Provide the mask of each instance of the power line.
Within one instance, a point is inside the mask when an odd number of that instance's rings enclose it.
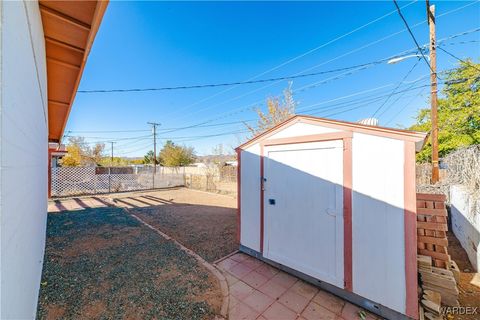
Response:
[[[325,115],[324,117],[328,117],[364,107],[371,105],[371,99],[379,99],[385,97],[384,95],[364,100],[359,104],[360,100],[355,102],[355,100],[343,103],[340,107],[336,105],[337,107],[330,106],[330,108],[321,110],[317,112],[310,112],[316,109],[311,109],[306,112],[313,115],[330,111],[342,109],[346,107],[353,106],[355,107],[344,110],[339,111]],[[206,138],[216,137],[235,134],[247,133],[251,131],[247,130],[236,130],[238,131],[224,132],[215,134],[205,135],[181,136],[159,137],[163,140],[172,139],[178,140],[182,140],[179,142],[193,141]],[[428,87],[430,85],[421,85],[415,87],[396,92],[393,94],[400,94],[409,91],[416,90],[416,89]],[[120,154],[127,154],[142,150],[152,144],[148,143],[140,148],[132,150],[125,152],[120,152]],[[456,79],[459,81],[465,81],[470,78],[463,78],[461,79]],[[414,83],[419,81],[417,80],[411,82]],[[372,92],[372,89],[368,90]],[[338,100],[338,98],[332,100]]]
[[[476,28],[474,29],[473,29],[458,33],[450,36],[446,38],[440,39],[442,40],[437,41],[437,45],[441,42],[443,42],[447,40],[453,39],[458,37],[463,36],[480,31],[480,28]],[[439,17],[443,15],[445,15],[444,14],[437,16]],[[472,3],[479,2],[477,1],[476,1]]]
[[[437,48],[444,50],[439,46],[473,43],[479,42],[479,40],[473,40],[445,43],[446,41],[470,34],[480,31],[480,28],[475,28],[446,37],[437,41]],[[142,129],[134,129],[130,130],[69,130],[68,133],[117,133],[140,132],[149,132],[152,130]],[[200,127],[220,126],[222,125],[242,123],[237,121],[235,122],[230,122],[218,124],[197,126]],[[187,127],[167,128],[159,129],[160,131],[169,130],[181,130],[186,129],[191,127],[189,126],[185,126]],[[375,60],[371,62],[358,65],[357,66],[363,66],[371,64],[375,64]],[[398,54],[396,56],[409,53],[412,50],[408,50]],[[355,68],[356,66],[352,66],[350,67],[340,68],[345,70],[351,68]],[[334,72],[334,70],[327,71],[323,71],[326,73],[330,72]],[[424,49],[428,44],[422,46]],[[453,57],[456,58],[458,61],[458,57]],[[252,120],[245,120],[248,121],[254,121]],[[392,58],[388,58],[387,60]]]
[[[422,48],[420,46],[408,24],[408,23],[403,15],[399,6],[396,0],[393,0],[394,3],[396,7],[397,11],[399,15],[403,21],[406,27],[414,42],[418,49],[424,60],[427,64],[431,71],[435,74],[435,73],[426,57],[423,52]]]
[[[133,153],[143,150],[149,146],[151,146],[151,142],[150,142],[146,144],[144,144],[139,148],[132,150],[128,151],[120,152],[120,155],[124,155]]]
[[[350,105],[353,103],[361,103],[366,102],[370,103],[378,101],[392,94],[390,93],[387,94],[383,94],[379,95],[368,96],[361,98],[325,106],[312,108],[311,109],[303,110],[302,113],[310,113],[319,109],[324,110],[330,110],[335,109],[336,106],[340,108],[346,104]],[[349,97],[363,94],[364,93],[374,91],[392,85],[392,84],[378,88],[375,88],[365,91],[358,92],[350,95],[325,101],[308,106],[307,108],[324,104],[330,102],[340,100]],[[394,95],[399,94],[418,89],[419,87],[414,87],[416,88],[410,88],[394,93]],[[417,82],[413,82],[412,85],[413,85]],[[423,87],[427,85],[425,85],[419,86]]]
[[[368,26],[385,18],[396,12],[394,10],[359,27],[333,39],[321,45],[286,61],[278,65],[256,75],[246,80],[252,80],[262,76],[278,69],[305,56],[325,47]],[[209,96],[198,101],[188,105],[184,108],[180,108],[178,111],[186,109],[208,100],[231,90],[236,87],[234,86]],[[417,1],[415,0],[402,7],[405,8],[411,5]]]
[[[164,140],[185,139],[190,139],[195,138],[193,139],[201,138],[205,138],[221,136],[233,134],[242,133],[246,131],[244,130],[237,130],[235,131],[218,133],[218,134],[203,135],[193,136],[167,137],[159,137]]]
[[[208,123],[226,118],[231,116],[237,114],[247,111],[252,110],[256,104],[256,103],[248,105],[247,107],[242,107],[216,118],[210,119],[203,122],[180,128],[167,131],[168,132],[163,132],[163,134],[180,130],[195,128],[202,126]],[[393,83],[365,90],[344,96],[339,97],[304,107],[302,108],[307,108],[334,101],[343,99],[373,91],[381,89],[393,85]],[[412,82],[419,81],[416,80]],[[297,110],[301,110],[301,108]]]
[[[312,88],[306,88],[310,86],[307,85],[298,89],[293,90],[293,93],[295,93],[307,90],[329,82],[343,78],[359,71],[364,70],[373,66],[381,63],[387,60],[386,58],[382,61],[374,61],[372,62],[354,66],[348,68],[344,68],[345,70],[349,70],[338,75],[330,77],[326,79],[313,83]],[[199,113],[216,107],[224,104],[238,99],[271,86],[272,85],[268,85],[235,97],[227,100],[223,102],[212,105],[202,109],[198,109],[191,113],[188,115],[191,116]],[[254,106],[265,101],[262,99],[253,103],[252,106]],[[276,81],[273,85],[277,83]]]
[[[305,72],[309,71],[338,59],[342,58],[346,56],[388,39],[405,31],[404,29],[389,35],[385,37],[374,41],[363,46],[350,51],[341,55],[321,63],[315,66],[305,69],[298,73]],[[279,82],[275,82],[275,83],[264,86],[236,97],[209,107],[197,110],[195,113],[209,109],[237,99],[238,98],[243,97],[249,94],[271,86]],[[480,28],[471,30],[465,31],[442,39],[437,42],[440,42],[466,35],[471,33],[478,32]],[[448,15],[455,12],[463,9],[476,3],[480,1],[480,0],[468,4],[458,8],[440,14],[437,18]],[[407,54],[410,52],[416,52],[418,48],[403,51],[395,56],[391,56],[390,59],[403,54]],[[419,26],[427,22],[427,19],[412,26],[414,28]],[[197,104],[203,101],[203,99],[197,103],[192,104],[184,108],[181,108],[177,111],[186,109],[190,106]],[[428,47],[428,43],[422,46],[425,48]]]
[[[407,91],[405,91],[397,97],[398,98],[389,104],[378,116],[379,119],[392,107],[404,96]],[[411,89],[415,84],[416,83],[411,83],[410,86],[408,86],[406,90]],[[423,91],[424,89],[420,90]]]
[[[124,149],[125,148],[127,148],[136,144],[139,142],[151,139],[152,135],[149,135],[149,136],[135,140],[121,143],[117,146],[119,146]]]
[[[134,92],[157,91],[173,90],[186,89],[193,89],[206,88],[228,86],[250,84],[270,82],[276,81],[289,80],[300,78],[315,76],[325,74],[338,72],[377,64],[382,62],[375,61],[373,62],[357,65],[341,68],[323,71],[304,74],[296,74],[288,76],[284,76],[275,78],[264,79],[245,81],[232,82],[224,83],[192,85],[188,86],[165,87],[151,88],[141,88],[119,89],[109,89],[87,90],[78,90],[79,93],[115,93]]]
[[[472,68],[476,69],[476,70],[480,71],[480,69],[478,68],[474,65],[473,64],[458,57],[444,49],[440,47],[436,47],[439,49],[452,57],[457,60],[467,65]]]
[[[385,124],[386,127],[389,124],[402,112],[418,97],[422,95],[425,91],[425,89],[423,89],[416,95],[407,103],[401,108],[398,111],[398,112],[393,115]]]
[[[152,130],[140,129],[136,129],[132,130],[103,130],[85,131],[80,131],[70,130],[67,132],[80,133],[119,133],[138,132],[149,132]]]
[[[404,82],[412,72],[418,64],[419,60],[420,59],[418,59],[409,70],[407,73],[398,84],[392,91],[391,93],[384,101],[375,111],[372,115],[372,117],[376,117],[375,116],[383,107],[389,100],[396,91]]]
[[[94,143],[108,143],[112,141],[116,141],[131,140],[135,139],[151,137],[151,135],[149,135],[130,137],[113,138],[107,137],[101,137],[89,136],[89,137],[70,135],[65,135],[65,137],[70,138],[76,138],[95,139],[102,139],[98,141],[84,141],[83,143],[89,144]]]

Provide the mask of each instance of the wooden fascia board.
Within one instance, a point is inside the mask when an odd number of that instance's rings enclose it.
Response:
[[[301,122],[319,126],[327,127],[343,131],[350,131],[385,137],[399,140],[410,141],[417,143],[425,141],[426,137],[426,134],[422,133],[404,130],[392,129],[383,127],[369,126],[361,124],[313,117],[309,116],[297,115],[253,138],[239,146],[235,149],[244,149],[253,144],[264,140],[276,133],[286,128],[295,123]]]
[[[94,40],[99,28],[105,12],[108,5],[108,1],[98,1],[97,4],[91,26],[86,46],[84,50],[84,54],[82,62],[75,83],[73,92],[69,103],[67,108],[67,112],[63,122],[61,131],[60,132],[60,136],[55,139],[58,141],[60,141],[66,126],[67,122],[77,91],[86,63],[89,54]]]

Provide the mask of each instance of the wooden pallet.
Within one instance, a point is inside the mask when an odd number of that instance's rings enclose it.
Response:
[[[418,271],[421,280],[420,287],[422,290],[422,294],[420,298],[421,305],[435,315],[440,315],[434,312],[438,307],[432,308],[435,306],[445,305],[450,306],[459,306],[458,299],[459,292],[457,287],[457,283],[454,271],[436,267],[432,265],[432,258],[428,256],[418,255],[417,257]]]

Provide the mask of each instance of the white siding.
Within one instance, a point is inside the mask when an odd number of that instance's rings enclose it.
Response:
[[[0,121],[0,174],[1,178],[0,197],[1,243],[1,295],[0,314],[2,319],[31,319],[35,317],[43,260],[46,223],[47,193],[47,96],[46,63],[42,24],[37,2],[6,2],[2,1],[0,5],[1,9],[1,88]]]
[[[245,246],[256,251],[260,251],[260,159],[260,144],[256,143],[242,151],[241,160],[241,236],[240,243]],[[300,122],[292,125],[272,135],[269,139],[292,137],[304,135],[320,134],[340,131],[335,129]]]
[[[260,251],[260,166],[260,144],[255,144],[241,152],[241,236],[240,243],[245,246],[256,251]]]
[[[333,132],[337,132],[340,130],[335,129],[307,123],[298,122],[274,134],[267,139],[272,139],[292,137],[308,135],[319,134],[329,133]]]
[[[405,313],[405,293],[404,222],[404,141],[357,133],[353,135],[353,178],[352,220],[353,232],[353,292],[402,313]]]

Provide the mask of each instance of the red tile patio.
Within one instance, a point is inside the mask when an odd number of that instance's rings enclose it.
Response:
[[[229,320],[354,320],[362,320],[361,313],[362,309],[331,294],[315,287],[295,277],[242,253],[237,253],[221,261],[217,265],[224,273],[230,289]],[[366,319],[375,320],[379,318],[363,310]]]

